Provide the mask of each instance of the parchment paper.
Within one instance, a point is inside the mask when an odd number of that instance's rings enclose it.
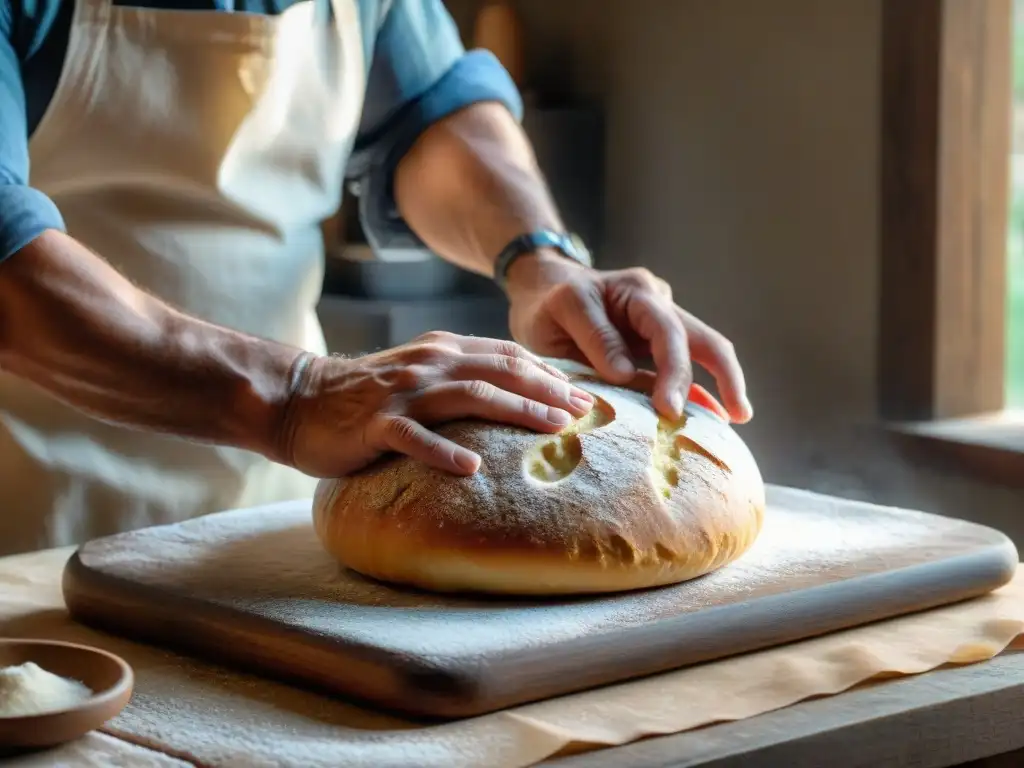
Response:
[[[186,762],[152,750],[132,744],[99,732],[93,732],[73,742],[50,749],[2,758],[3,768],[49,768],[70,766],[96,768],[188,768],[195,764]]]
[[[292,766],[310,768],[341,766],[477,766],[495,768],[530,765],[560,752],[627,743],[642,737],[691,729],[714,722],[747,718],[815,696],[834,694],[877,677],[922,673],[948,663],[963,664],[988,659],[1006,649],[1024,630],[1024,569],[1010,584],[985,598],[786,646],[450,724],[434,725],[416,723],[88,630],[68,621],[58,585],[70,549],[0,560],[0,636],[60,638],[89,643],[122,655],[136,669],[137,689],[127,710],[105,728],[114,735],[200,764],[222,766]]]

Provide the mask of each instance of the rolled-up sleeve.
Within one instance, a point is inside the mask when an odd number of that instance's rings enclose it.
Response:
[[[54,203],[44,194],[28,185],[29,161],[24,87],[22,82],[20,60],[13,38],[15,26],[13,15],[17,3],[0,3],[0,261],[6,259],[48,229],[64,229],[63,219]]]
[[[360,198],[360,219],[369,243],[377,247],[422,247],[422,243],[401,218],[393,197],[393,174],[400,160],[428,126],[473,103],[495,101],[505,104],[518,121],[524,110],[519,92],[503,66],[488,50],[465,51],[457,29],[442,0],[394,0],[379,30],[375,44],[361,123],[347,172]]]

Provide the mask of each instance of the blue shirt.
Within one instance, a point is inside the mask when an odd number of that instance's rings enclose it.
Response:
[[[346,176],[359,186],[362,221],[370,242],[403,240],[419,243],[398,214],[391,195],[391,178],[398,161],[429,125],[466,106],[481,101],[502,101],[519,119],[523,107],[516,88],[498,60],[486,51],[466,52],[442,0],[356,0],[369,76],[360,126]],[[0,0],[0,260],[8,257],[47,229],[64,230],[63,218],[54,203],[40,191],[32,188],[27,143],[53,96],[62,69],[70,31],[74,0]],[[116,5],[192,11],[279,14],[298,0],[114,0]]]

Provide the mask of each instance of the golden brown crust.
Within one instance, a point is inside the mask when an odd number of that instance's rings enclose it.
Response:
[[[563,594],[628,590],[684,581],[720,568],[744,554],[760,532],[764,507],[764,486],[756,464],[742,440],[728,425],[700,408],[688,408],[685,425],[667,425],[659,419],[645,394],[604,384],[589,369],[565,365],[577,382],[599,399],[592,414],[556,436],[485,422],[451,422],[437,431],[483,457],[478,473],[464,478],[434,470],[404,457],[390,456],[347,478],[320,482],[314,500],[314,526],[325,549],[350,569],[378,579],[438,591],[476,591],[515,594]]]

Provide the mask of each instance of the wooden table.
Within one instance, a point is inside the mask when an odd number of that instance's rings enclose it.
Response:
[[[1020,650],[1009,650],[991,661],[887,681],[736,722],[545,762],[555,768],[584,768],[688,766],[707,768],[816,768],[827,765],[837,768],[944,767],[1000,768],[1024,765],[1024,643],[1019,643]],[[76,743],[52,752],[38,754],[3,763],[18,768],[37,768],[54,765],[76,768],[95,765],[170,768],[192,765],[186,760],[136,746],[107,734],[93,733]],[[57,572],[50,578],[49,570],[62,561],[50,559],[44,575],[49,584],[56,584]]]
[[[750,719],[542,763],[553,768],[819,768],[946,768],[953,765],[974,768],[1016,768],[1024,764],[1024,652],[1015,652],[978,665],[904,678],[832,697],[807,702]],[[76,744],[57,751],[13,760],[9,768],[40,768],[53,765],[70,766],[116,765],[161,768],[179,768],[192,763],[144,750],[106,735],[94,734]]]
[[[1010,652],[987,662],[898,679],[826,698],[810,701],[749,719],[544,763],[559,768],[762,768],[947,768],[954,765],[975,768],[1015,768],[1024,765],[1024,652]]]

